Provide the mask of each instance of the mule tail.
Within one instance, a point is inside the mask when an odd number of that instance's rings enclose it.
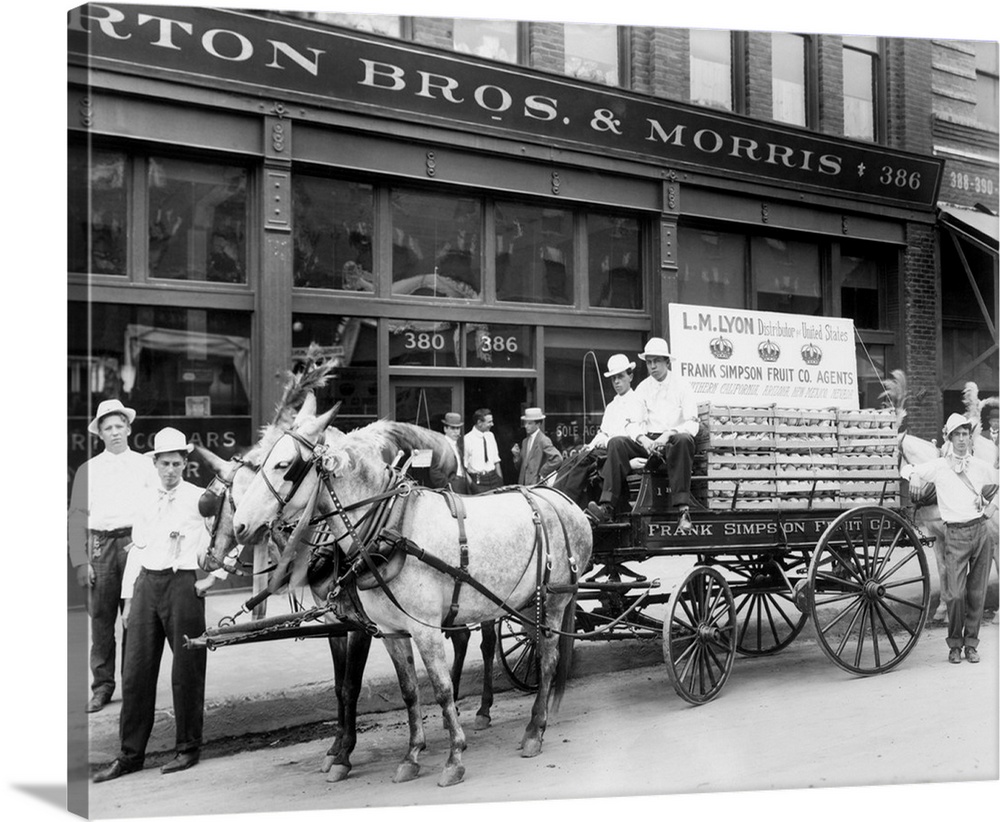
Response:
[[[577,598],[575,593],[564,611],[561,628],[562,633],[558,642],[558,661],[552,685],[551,696],[551,706],[554,711],[558,710],[566,688],[572,666],[575,628],[575,619]]]

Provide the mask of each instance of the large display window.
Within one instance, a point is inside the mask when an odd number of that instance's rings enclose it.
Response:
[[[123,276],[127,274],[128,180],[127,156],[122,152],[95,149],[79,144],[71,144],[68,153],[68,271],[74,273],[88,273]]]
[[[495,206],[496,242],[496,276],[497,300],[568,305],[573,303],[573,277],[574,267],[573,244],[573,213],[567,210],[516,203],[498,202]]]

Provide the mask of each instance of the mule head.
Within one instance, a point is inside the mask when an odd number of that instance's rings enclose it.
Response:
[[[313,416],[305,405],[296,417],[293,427],[279,435],[270,447],[236,505],[233,520],[234,533],[239,543],[246,544],[280,521],[288,521],[304,508],[320,478],[315,470],[316,447],[323,442],[325,431],[339,408],[339,404],[323,415]]]

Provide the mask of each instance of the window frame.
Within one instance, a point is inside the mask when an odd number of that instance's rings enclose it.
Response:
[[[888,126],[887,108],[886,104],[887,88],[886,69],[887,43],[885,38],[877,37],[874,50],[846,42],[850,37],[843,37],[842,42],[842,52],[850,51],[870,56],[872,60],[872,87],[873,91],[872,112],[874,134],[870,140],[865,137],[853,136],[846,134],[846,116],[845,121],[844,136],[853,139],[876,144],[885,144]],[[842,95],[844,90],[842,85]]]
[[[772,54],[771,71],[772,85],[774,77],[773,48],[773,37],[777,34],[784,34],[801,38],[803,46],[802,56],[803,62],[804,108],[804,115],[805,123],[798,127],[815,130],[818,126],[819,118],[818,67],[818,57],[817,38],[811,34],[800,32],[771,32],[772,38]],[[776,122],[786,122],[777,118],[774,111],[773,91],[772,94],[772,119]]]

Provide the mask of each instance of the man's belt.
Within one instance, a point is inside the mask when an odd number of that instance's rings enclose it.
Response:
[[[971,527],[980,524],[984,522],[984,518],[981,516],[971,520],[959,523],[946,523],[947,528],[952,529],[962,529]]]
[[[109,530],[100,530],[90,529],[89,533],[97,537],[103,541],[108,540],[131,537],[132,531],[132,526]]]
[[[470,477],[478,484],[484,484],[492,479],[499,480],[499,478],[494,471],[480,473],[474,472],[470,472]]]

